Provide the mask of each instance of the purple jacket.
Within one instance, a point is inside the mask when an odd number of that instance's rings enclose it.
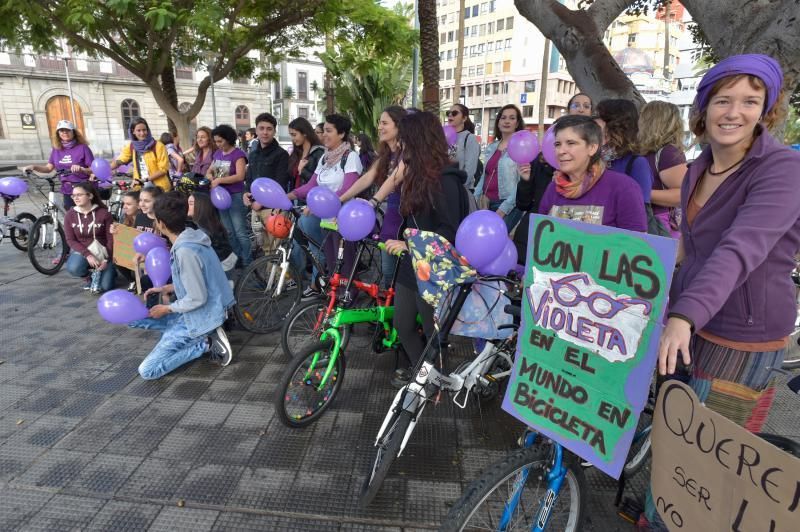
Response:
[[[796,315],[795,287],[789,275],[795,264],[794,257],[800,247],[800,155],[781,144],[759,125],[760,132],[741,166],[722,183],[695,218],[690,230],[684,217],[681,227],[686,258],[673,278],[670,313],[683,316],[692,321],[696,331],[702,330],[733,341],[753,342],[772,341],[786,336],[792,331]],[[681,205],[685,212],[691,191],[711,161],[711,153],[708,147],[690,166],[681,191]]]

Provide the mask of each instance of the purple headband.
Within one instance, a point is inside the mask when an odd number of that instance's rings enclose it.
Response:
[[[770,56],[759,54],[744,54],[727,57],[707,71],[697,88],[697,92],[693,106],[696,111],[702,111],[707,107],[712,87],[720,80],[726,77],[744,74],[752,75],[761,79],[766,87],[766,104],[763,112],[770,110],[777,100],[783,84],[783,74],[779,63]]]

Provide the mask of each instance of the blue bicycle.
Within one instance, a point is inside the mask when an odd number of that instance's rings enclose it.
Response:
[[[580,459],[555,442],[529,429],[520,438],[521,448],[487,468],[479,478],[470,484],[459,500],[452,507],[441,527],[439,532],[488,530],[508,532],[519,530],[538,532],[552,530],[572,532],[581,530],[584,522],[587,493],[584,469]],[[792,439],[773,434],[759,433],[759,436],[777,447],[800,458],[800,444]],[[800,376],[796,376],[787,384],[793,392],[800,394]],[[649,441],[650,426],[639,427],[636,436],[646,436]],[[633,451],[628,457],[629,461],[639,453]]]

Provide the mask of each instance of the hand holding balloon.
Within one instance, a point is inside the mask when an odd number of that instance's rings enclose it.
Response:
[[[277,182],[269,178],[263,177],[253,181],[250,188],[252,196],[257,202],[266,207],[274,209],[289,210],[292,208],[292,203],[283,189]]]
[[[210,194],[212,203],[217,209],[222,210],[226,210],[230,208],[232,203],[232,199],[228,191],[222,186],[219,186],[212,189]]]
[[[114,324],[127,324],[133,321],[143,319],[148,316],[148,310],[140,299],[126,290],[116,289],[107,292],[100,296],[97,303],[98,313],[107,321]]]

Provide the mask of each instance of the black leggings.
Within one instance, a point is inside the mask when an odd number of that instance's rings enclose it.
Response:
[[[416,288],[413,289],[398,283],[396,287],[396,291],[394,303],[395,309],[393,323],[398,332],[399,338],[412,366],[413,367],[420,358],[425,347],[424,339],[418,334],[416,318],[417,314],[421,316],[424,333],[427,338],[432,338],[435,333],[433,315],[434,309],[419,296]]]

